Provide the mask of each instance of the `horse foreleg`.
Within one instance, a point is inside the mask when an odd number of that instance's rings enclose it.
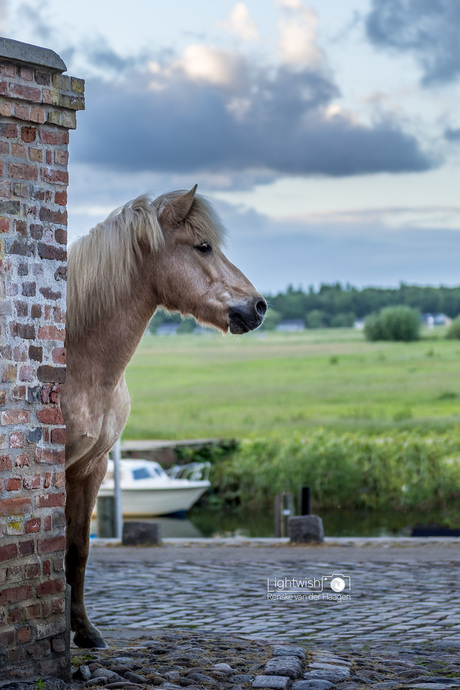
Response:
[[[107,647],[101,634],[91,623],[87,615],[84,602],[84,592],[85,572],[89,551],[91,515],[95,504],[99,488],[107,468],[107,454],[95,463],[90,474],[83,477],[79,476],[78,467],[71,465],[66,472],[67,497],[66,506],[66,578],[71,587],[71,628],[75,632],[74,642],[77,646],[89,648],[102,648]]]

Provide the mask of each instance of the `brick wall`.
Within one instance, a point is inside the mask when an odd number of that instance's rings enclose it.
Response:
[[[68,130],[76,127],[76,110],[83,108],[84,81],[63,75],[64,63],[51,51],[0,39],[0,445],[0,683],[12,678],[65,677],[68,669],[68,634],[66,630],[66,591],[63,561],[65,542],[65,488],[64,455],[65,431],[60,408],[60,385],[65,381],[65,353],[64,349],[66,294],[67,192]]]

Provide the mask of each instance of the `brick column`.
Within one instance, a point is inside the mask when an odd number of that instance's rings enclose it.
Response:
[[[66,208],[68,176],[67,170],[69,129],[76,127],[76,111],[83,108],[84,81],[61,74],[67,67],[53,51],[0,38],[0,353],[0,599],[0,684],[14,678],[65,677],[69,670],[68,650],[69,636],[66,626],[66,590],[63,561],[65,542],[65,488],[64,455],[65,431],[60,408],[60,385],[65,381],[65,336],[67,215]]]

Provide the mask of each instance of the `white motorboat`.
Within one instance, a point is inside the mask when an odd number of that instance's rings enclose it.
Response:
[[[188,511],[192,506],[210,486],[208,478],[210,462],[194,463],[171,467],[168,473],[155,461],[140,459],[122,459],[120,465],[120,482],[122,494],[122,516],[150,516],[165,515]],[[113,461],[109,460],[107,472],[99,490],[98,497],[110,496],[114,495],[114,470]]]

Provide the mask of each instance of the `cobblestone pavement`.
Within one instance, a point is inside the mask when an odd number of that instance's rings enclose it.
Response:
[[[404,549],[387,548],[385,560],[370,560],[371,551],[364,549],[350,551],[350,560],[309,560],[309,551],[304,551],[300,560],[298,551],[275,549],[272,559],[253,548],[250,560],[235,560],[225,547],[215,549],[211,559],[200,549],[176,549],[166,547],[151,549],[94,549],[87,572],[87,610],[94,623],[104,628],[122,626],[129,629],[184,628],[191,630],[243,634],[249,637],[333,647],[337,644],[361,646],[382,643],[419,645],[433,642],[458,645],[460,640],[460,564],[450,544],[444,552],[444,560],[423,562],[423,548],[417,560],[404,558]],[[308,597],[302,589],[297,590],[302,600],[267,599],[267,578],[272,590],[286,580],[320,578],[338,573],[351,579],[351,588],[336,596],[329,588],[325,597],[319,594]],[[292,593],[288,582],[284,592]],[[322,555],[316,550],[315,559]]]

